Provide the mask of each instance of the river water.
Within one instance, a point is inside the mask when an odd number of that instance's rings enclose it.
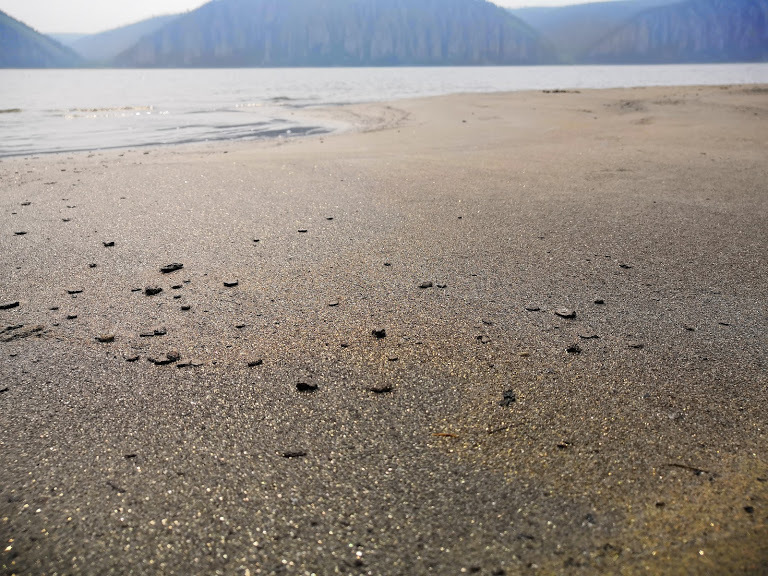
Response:
[[[0,70],[0,157],[7,156],[222,140],[286,137],[339,130],[342,126],[313,118],[312,107],[372,101],[384,101],[456,93],[559,89],[579,89],[669,85],[706,85],[768,83],[768,64],[729,64],[725,65],[491,67],[444,68],[385,68],[152,70]]]

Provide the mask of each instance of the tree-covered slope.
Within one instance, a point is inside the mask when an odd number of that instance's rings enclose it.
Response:
[[[81,65],[82,61],[77,54],[50,38],[37,32],[31,28],[0,11],[0,68],[51,68],[74,67]]]
[[[643,12],[593,46],[586,55],[585,61],[597,63],[654,63],[768,61],[768,0],[689,0],[684,2]]]
[[[146,67],[267,66],[344,66],[534,64],[554,61],[553,51],[531,28],[504,10],[485,0],[215,0],[175,20],[156,33],[146,37],[115,59],[116,65]]]

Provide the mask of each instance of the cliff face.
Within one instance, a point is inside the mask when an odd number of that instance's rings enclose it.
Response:
[[[588,52],[584,60],[593,63],[650,63],[759,61],[768,59],[768,0],[690,0],[682,3],[650,10],[639,14],[622,27],[599,42]]]
[[[484,0],[215,0],[173,22],[158,32],[141,40],[114,60],[117,65],[147,67],[264,66],[345,66],[424,65],[532,64],[554,61],[553,52],[532,29],[502,9]]]
[[[4,13],[0,11],[0,68],[52,68],[75,67],[81,64],[81,60],[77,54],[50,38],[39,33]]]

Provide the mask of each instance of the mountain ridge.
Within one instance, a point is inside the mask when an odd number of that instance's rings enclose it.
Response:
[[[0,68],[62,68],[77,67],[83,64],[82,60],[75,52],[49,37],[41,34],[25,24],[17,20],[4,12],[0,10]]]

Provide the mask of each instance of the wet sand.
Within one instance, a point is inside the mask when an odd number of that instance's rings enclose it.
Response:
[[[362,131],[325,137],[2,159],[0,166],[0,562],[4,574],[760,574],[768,572],[768,370],[768,262],[768,88],[736,86],[454,96],[326,110],[325,114],[358,123]],[[162,274],[161,267],[174,263],[184,268]]]

